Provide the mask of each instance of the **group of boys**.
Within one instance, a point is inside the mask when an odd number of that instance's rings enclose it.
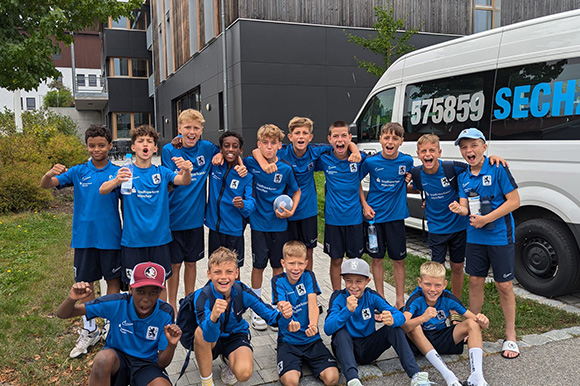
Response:
[[[471,385],[484,385],[481,364],[481,327],[487,327],[487,318],[479,313],[483,300],[483,280],[491,263],[506,315],[506,336],[512,344],[515,340],[515,326],[511,325],[509,287],[505,285],[509,262],[501,266],[495,254],[509,254],[510,230],[513,254],[513,227],[503,220],[513,209],[517,188],[507,169],[487,166],[485,136],[475,129],[463,131],[457,141],[470,169],[456,177],[466,181],[459,190],[459,201],[448,202],[446,216],[466,215],[468,191],[489,189],[496,210],[484,216],[470,216],[470,226],[458,219],[467,230],[468,263],[466,272],[470,274],[470,302],[477,315],[467,311],[456,297],[445,291],[444,274],[421,271],[420,288],[413,293],[403,312],[406,245],[403,219],[409,216],[405,198],[413,158],[399,152],[405,130],[397,123],[385,124],[380,135],[381,152],[369,157],[360,154],[351,139],[347,122],[337,121],[330,126],[327,146],[312,146],[312,120],[295,117],[289,124],[290,145],[282,147],[283,133],[276,125],[263,125],[258,131],[258,149],[242,162],[243,137],[234,132],[226,132],[219,138],[220,148],[202,139],[204,117],[196,110],[185,110],[178,119],[179,141],[163,147],[161,167],[150,164],[159,135],[149,126],[142,126],[130,132],[136,159],[133,171],[112,165],[106,155],[111,146],[110,131],[92,127],[85,134],[91,161],[69,169],[57,164],[41,180],[42,187],[75,185],[75,204],[72,245],[75,250],[75,284],[67,303],[76,312],[59,314],[67,317],[86,314],[74,357],[81,355],[98,340],[99,332],[86,305],[74,305],[74,301],[94,299],[92,282],[103,276],[108,282],[108,294],[119,292],[119,280],[135,282],[135,268],[144,262],[167,280],[171,320],[175,314],[180,265],[185,262],[185,293],[194,292],[196,262],[204,256],[203,224],[209,228],[208,284],[196,292],[197,326],[193,343],[204,386],[211,384],[211,361],[221,354],[225,362],[222,380],[229,384],[249,379],[253,366],[247,323],[240,316],[247,307],[252,308],[251,322],[255,329],[265,329],[267,323],[279,327],[279,337],[278,370],[283,384],[297,384],[304,358],[325,384],[335,384],[339,377],[334,360],[319,338],[316,294],[320,293],[312,269],[312,253],[317,237],[317,202],[313,171],[322,169],[326,178],[324,251],[331,256],[330,275],[333,291],[324,329],[332,337],[332,346],[350,386],[360,384],[355,364],[371,362],[392,344],[413,384],[428,384],[427,374],[420,372],[405,336],[434,364],[450,385],[460,384],[436,353],[446,353],[469,334],[470,359],[473,350]],[[237,281],[244,256],[243,233],[248,216],[251,227],[253,264],[250,289]],[[379,250],[372,254],[372,272],[377,292],[365,288],[370,281],[370,270],[362,257],[369,220],[374,220],[378,232]],[[438,153],[425,155],[420,146],[438,144],[438,140],[418,141],[423,191],[430,192],[427,176],[438,172]],[[382,260],[387,251],[394,264],[396,308],[384,301]],[[468,318],[440,339],[448,345],[431,344],[432,335],[420,332],[441,329],[441,323],[452,310]],[[261,301],[262,274],[269,261],[273,271],[272,294],[277,310]],[[134,193],[123,197],[123,228],[121,232],[118,210],[119,184],[131,179]],[[293,207],[272,210],[274,198],[287,193],[292,195]],[[434,205],[427,194],[426,216],[432,229],[439,219]],[[455,236],[429,243],[435,258]],[[119,303],[118,294],[89,304],[132,304],[131,296]],[[108,214],[117,220],[112,227],[99,227],[94,219]],[[182,334],[173,322],[164,338],[171,344]],[[480,228],[490,222],[501,223],[490,238]],[[370,173],[369,196],[364,195],[360,181]],[[163,281],[151,290],[164,300]],[[139,318],[153,310],[133,305]],[[493,184],[487,183],[480,172],[493,173]],[[160,348],[158,368],[168,359]],[[159,301],[154,309],[168,311],[164,302]],[[105,346],[122,350],[113,339]],[[386,325],[375,332],[374,320]],[[516,343],[503,351],[517,353]],[[341,274],[347,288],[341,290]],[[380,338],[384,345],[370,344]],[[206,179],[209,183],[206,208]],[[131,285],[134,300],[137,286]],[[156,341],[165,334],[154,333]],[[101,196],[93,192],[98,185]],[[90,207],[95,216],[85,212]],[[426,299],[419,305],[416,298]],[[505,196],[507,204],[498,201]],[[102,239],[93,236],[106,233]]]

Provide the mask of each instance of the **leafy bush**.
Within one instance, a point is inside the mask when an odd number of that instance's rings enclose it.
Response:
[[[33,164],[28,162],[18,162],[0,166],[0,213],[14,212],[18,212],[30,210],[38,210],[47,207],[52,198],[52,193],[48,190],[40,188],[39,183],[41,177],[46,171],[44,165]]]
[[[54,81],[49,86],[53,90],[48,91],[43,101],[43,107],[70,107],[74,106],[74,100],[71,91],[60,82]]]
[[[41,109],[39,110],[27,111],[22,113],[23,131],[25,133],[33,134],[43,140],[47,140],[58,132],[70,135],[77,135],[77,124],[72,118],[58,114],[49,110]]]

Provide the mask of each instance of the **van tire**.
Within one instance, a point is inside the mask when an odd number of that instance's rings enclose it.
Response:
[[[522,286],[531,292],[544,296],[551,297],[568,294],[577,289],[580,274],[578,258],[579,254],[575,240],[565,223],[553,220],[539,219],[533,219],[524,222],[517,226],[515,236],[515,277]]]

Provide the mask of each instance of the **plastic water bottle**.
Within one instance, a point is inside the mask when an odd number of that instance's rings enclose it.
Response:
[[[481,215],[481,206],[480,197],[478,193],[472,190],[468,195],[468,201],[470,213],[472,215]]]
[[[376,228],[374,224],[374,220],[370,220],[367,232],[368,234],[368,238],[367,249],[369,253],[377,253],[378,251],[378,243],[377,232]]]
[[[130,195],[132,192],[132,176],[128,181],[122,182],[121,187],[121,194],[126,195]],[[133,167],[132,154],[128,153],[125,157],[122,167],[127,168],[131,171],[131,174],[133,174]]]

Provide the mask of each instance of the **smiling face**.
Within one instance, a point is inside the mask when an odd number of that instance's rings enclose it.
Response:
[[[200,138],[203,132],[203,123],[198,120],[191,120],[183,123],[178,127],[178,131],[182,136],[182,145],[187,148],[194,147]]]
[[[447,282],[445,279],[436,277],[428,276],[423,276],[418,279],[418,285],[422,288],[423,292],[426,302],[429,306],[435,306],[437,300],[441,295],[443,291],[447,286]]]
[[[382,133],[379,139],[379,141],[382,147],[382,153],[383,157],[389,159],[393,159],[397,158],[399,152],[398,151],[399,147],[403,144],[403,138],[399,136],[392,131],[388,131]]]
[[[438,159],[440,158],[442,151],[439,147],[439,143],[433,143],[427,142],[417,146],[417,154],[420,161],[422,162],[424,171],[429,174],[432,174],[436,172],[439,166]]]
[[[483,164],[484,158],[484,154],[487,149],[487,144],[480,139],[473,139],[465,138],[460,141],[459,145],[460,151],[463,157],[467,162],[470,166],[472,171],[480,169]]]
[[[241,154],[243,150],[238,139],[234,136],[229,136],[224,138],[223,139],[222,146],[220,151],[223,156],[224,160],[230,165],[238,163],[238,158]]]
[[[135,140],[131,147],[132,150],[135,154],[137,159],[144,160],[150,160],[155,152],[157,151],[157,147],[155,144],[155,138],[148,136],[138,136]]]
[[[347,159],[349,154],[348,153],[348,147],[351,142],[352,137],[347,126],[340,126],[331,128],[331,132],[328,136],[328,142],[332,145],[335,156],[340,159]]]
[[[160,295],[162,288],[155,286],[144,286],[137,288],[130,288],[130,293],[133,298],[134,307],[138,317],[142,319],[147,317],[152,314],[155,308]]]
[[[207,273],[208,274],[208,278],[212,283],[216,291],[220,293],[226,297],[229,297],[231,289],[234,283],[238,273],[238,269],[235,263],[226,261],[222,263],[212,264],[210,268]]]
[[[108,153],[112,147],[112,143],[109,143],[105,137],[91,137],[87,138],[87,142],[86,147],[91,157],[94,164],[104,163],[108,162]]]
[[[313,135],[308,127],[300,126],[302,127],[297,127],[292,130],[288,135],[289,140],[292,142],[295,152],[302,155],[306,152],[308,144],[312,141]]]
[[[280,140],[276,137],[265,136],[257,142],[257,146],[260,151],[262,155],[266,160],[270,162],[275,162],[276,158],[277,151],[281,148],[282,144]]]
[[[345,283],[345,287],[348,291],[350,295],[354,295],[357,298],[361,298],[363,294],[366,287],[370,281],[370,278],[361,275],[351,274],[347,274],[342,276]]]
[[[306,256],[287,255],[284,259],[281,260],[282,265],[285,270],[287,277],[288,281],[292,284],[296,284],[302,275],[306,267],[307,261]]]

